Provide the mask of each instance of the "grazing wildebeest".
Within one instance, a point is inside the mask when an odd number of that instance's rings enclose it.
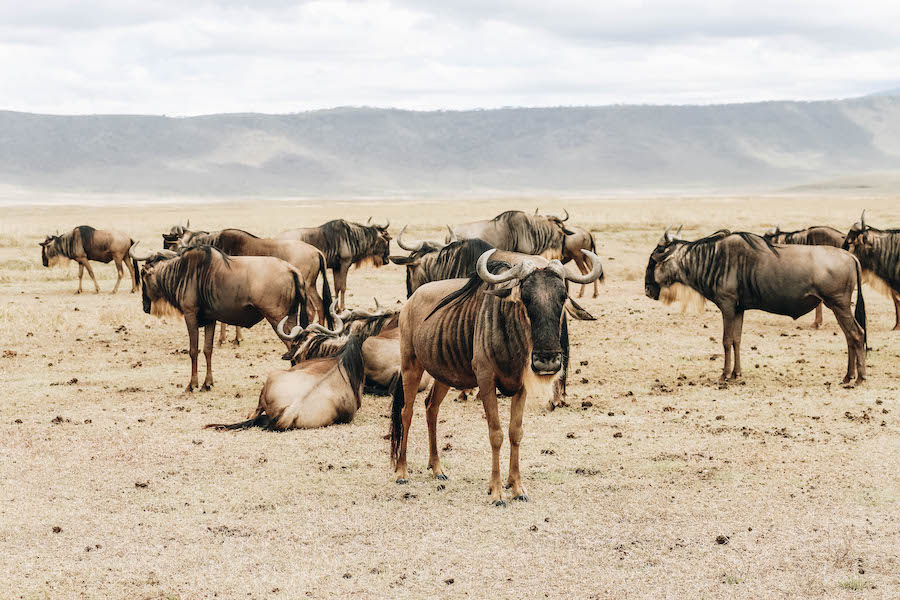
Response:
[[[392,263],[405,266],[407,271],[406,282],[408,298],[419,286],[432,281],[459,278],[468,278],[474,273],[477,260],[482,254],[494,246],[478,238],[455,241],[445,245],[432,241],[406,242],[403,237],[406,227],[404,227],[397,239],[399,247],[412,253],[408,256],[389,256]]]
[[[270,256],[284,260],[295,267],[301,272],[311,304],[310,317],[317,315],[320,323],[332,327],[333,323],[327,309],[331,302],[331,292],[327,279],[324,255],[314,246],[298,240],[282,240],[258,237],[243,230],[231,228],[213,232],[192,232],[184,228],[179,239],[170,239],[173,234],[164,235],[167,244],[173,246],[173,250],[191,246],[210,245],[231,256]],[[321,274],[322,281],[322,292],[321,297],[316,289],[317,280]]]
[[[860,221],[853,225],[842,244],[843,249],[850,251],[858,258],[863,269],[864,281],[880,292],[891,298],[894,302],[896,319],[894,330],[900,330],[900,229],[880,230],[865,224],[865,211],[863,211]]]
[[[364,392],[377,395],[386,395],[400,370],[400,339],[398,321],[399,313],[395,312],[380,314],[357,310],[345,312],[337,317],[344,319],[344,332],[336,334],[323,328],[308,327],[301,331],[298,327],[290,334],[279,333],[286,340],[291,341],[292,347],[282,358],[291,361],[294,365],[307,360],[332,356],[340,352],[346,342],[354,335],[362,336],[364,340],[362,347],[365,364],[366,385]],[[424,390],[431,382],[431,377],[423,377],[419,390]]]
[[[858,259],[843,250],[826,246],[787,245],[775,246],[761,237],[751,233],[722,230],[699,240],[691,242],[675,239],[668,228],[650,257],[645,276],[645,292],[649,298],[670,303],[699,295],[715,304],[720,309],[723,319],[724,366],[721,380],[741,376],[740,347],[744,311],[754,309],[798,318],[814,309],[820,301],[833,311],[846,337],[848,349],[848,367],[844,382],[848,383],[855,374],[859,383],[865,379],[865,349],[866,323],[864,299],[861,290],[861,269]],[[851,304],[854,287],[858,293],[855,316],[852,312]],[[732,350],[735,362],[732,371]]]
[[[365,361],[363,347],[366,335],[357,333],[346,339],[337,353],[331,356],[307,360],[297,363],[289,369],[271,371],[260,394],[257,407],[248,420],[229,425],[212,424],[205,427],[223,430],[245,429],[251,427],[281,430],[300,428],[315,428],[352,421],[361,405],[361,399],[365,377]],[[314,330],[327,335],[340,335],[344,324],[337,318],[336,331],[331,331],[317,324],[307,326],[307,331]],[[290,334],[283,333],[283,320],[279,325],[279,334],[283,339],[298,335],[296,329]]]
[[[539,255],[549,259],[562,259],[565,237],[573,232],[564,225],[569,216],[566,211],[566,218],[544,215],[531,216],[521,211],[507,211],[489,220],[466,223],[448,227],[449,233],[446,239],[447,242],[463,239],[481,239],[498,249],[517,252],[529,255]]]
[[[785,232],[780,229],[780,225],[775,225],[762,236],[774,244],[822,245],[840,248],[843,244],[845,236],[842,232],[827,226],[815,226],[800,230]],[[820,328],[823,322],[823,309],[821,301],[815,308],[814,328]]]
[[[96,293],[101,292],[89,261],[108,263],[114,260],[118,277],[112,293],[116,293],[124,274],[123,262],[128,269],[132,280],[131,292],[136,292],[140,284],[137,261],[129,261],[126,257],[133,242],[128,235],[118,231],[97,230],[90,226],[82,225],[61,236],[49,235],[40,244],[42,251],[42,264],[46,267],[56,266],[63,261],[74,260],[79,264],[79,285],[76,293],[83,293],[82,280],[85,268],[94,283]]]
[[[426,371],[436,379],[426,401],[430,451],[429,465],[435,477],[446,480],[438,455],[436,431],[439,407],[449,388],[468,389],[476,387],[487,417],[492,454],[492,470],[489,491],[494,504],[504,504],[499,467],[499,454],[503,439],[497,405],[496,389],[512,397],[509,424],[510,452],[509,485],[516,500],[528,500],[519,470],[519,447],[522,437],[522,419],[526,397],[545,402],[554,380],[558,378],[563,365],[564,351],[561,345],[564,310],[568,295],[567,280],[585,284],[601,275],[602,267],[598,258],[588,251],[593,270],[586,276],[574,276],[558,261],[532,257],[515,264],[490,260],[497,250],[493,248],[479,257],[474,277],[428,283],[417,289],[401,310],[401,376],[395,388],[392,410],[391,453],[398,484],[408,481],[406,450],[413,409],[421,377]]]
[[[387,264],[391,237],[387,230],[389,222],[383,226],[375,224],[371,225],[363,225],[346,221],[342,219],[336,219],[317,227],[295,229],[280,233],[275,239],[300,240],[312,245],[324,253],[327,266],[333,271],[335,295],[339,300],[338,305],[342,312],[345,308],[345,298],[348,271],[351,265],[361,266],[369,264],[377,268]]]
[[[190,392],[198,386],[197,361],[199,350],[199,327],[204,327],[205,340],[206,376],[202,389],[207,391],[213,384],[211,360],[216,321],[242,327],[251,327],[265,318],[275,331],[280,320],[286,317],[293,323],[308,324],[306,291],[300,271],[280,258],[245,256],[232,257],[210,246],[194,246],[185,249],[179,254],[166,250],[141,256],[136,255],[133,246],[130,256],[145,263],[141,270],[144,312],[155,316],[182,315],[189,335],[191,366],[191,378],[186,390]]]

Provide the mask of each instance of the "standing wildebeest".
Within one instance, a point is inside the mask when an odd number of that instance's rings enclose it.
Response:
[[[191,366],[191,379],[185,391],[191,391],[198,386],[197,366],[199,350],[199,327],[204,327],[205,340],[206,376],[202,389],[207,391],[213,384],[211,360],[216,321],[242,327],[251,327],[265,318],[275,330],[280,320],[286,317],[293,323],[308,324],[306,292],[301,272],[283,260],[271,257],[232,257],[210,246],[192,246],[177,254],[167,250],[143,256],[131,255],[135,260],[146,261],[141,271],[143,283],[143,308],[145,313],[161,316],[179,314],[183,316],[189,335]]]
[[[798,318],[814,309],[820,301],[833,311],[846,337],[848,348],[848,367],[844,384],[856,374],[858,383],[865,379],[865,347],[866,323],[864,299],[861,290],[861,268],[858,260],[843,250],[826,246],[785,245],[777,247],[755,234],[722,230],[702,239],[691,242],[675,239],[668,228],[652,253],[646,270],[645,291],[648,297],[670,303],[697,294],[717,305],[723,316],[724,367],[721,379],[741,376],[740,345],[744,311],[754,309]],[[855,315],[850,311],[854,287],[858,293]],[[735,365],[731,370],[732,350]]]
[[[418,288],[401,310],[401,377],[395,389],[392,409],[391,454],[398,483],[406,483],[408,478],[406,451],[416,393],[422,374],[426,371],[436,379],[426,401],[430,451],[429,464],[435,477],[446,480],[437,451],[436,430],[439,406],[450,387],[465,389],[478,387],[488,424],[492,455],[492,469],[489,492],[495,505],[504,504],[499,467],[499,454],[503,439],[498,412],[496,389],[512,397],[509,423],[510,461],[508,481],[515,499],[528,500],[519,470],[519,447],[522,437],[522,418],[526,398],[545,396],[559,375],[563,364],[564,350],[561,345],[564,308],[568,295],[567,280],[585,284],[602,274],[599,258],[589,253],[593,269],[588,276],[574,276],[559,261],[530,257],[512,266],[508,262],[489,261],[498,250],[492,248],[479,258],[474,276],[467,280],[457,279],[429,283]]]
[[[184,231],[181,238],[175,242],[175,250],[185,246],[210,245],[230,256],[270,256],[284,260],[298,269],[301,273],[312,308],[309,312],[311,317],[316,314],[320,323],[333,327],[333,322],[327,308],[331,303],[331,292],[327,279],[324,255],[315,247],[302,241],[261,238],[242,230],[232,228],[210,233]],[[316,291],[316,283],[320,273],[322,278],[322,296]],[[164,239],[168,240],[165,234]]]
[[[554,216],[530,216],[521,211],[507,211],[490,220],[472,222],[448,227],[449,232],[446,242],[462,239],[481,239],[498,249],[517,252],[530,255],[539,255],[549,259],[561,259],[563,255],[565,237],[573,232],[564,225],[569,216],[567,212],[565,219]]]
[[[333,355],[302,361],[287,370],[271,370],[260,394],[258,404],[248,420],[230,425],[208,425],[205,427],[223,430],[245,429],[251,427],[259,427],[275,430],[316,428],[351,421],[360,407],[365,377],[365,362],[363,346],[367,336],[363,333],[356,333],[345,339],[339,350]],[[327,335],[340,336],[344,326],[338,316],[335,332],[313,323],[303,333],[315,331]],[[299,334],[298,327],[290,334],[283,333],[283,320],[276,329],[286,342]]]
[[[333,271],[335,295],[338,299],[339,310],[344,310],[348,271],[351,265],[362,266],[369,263],[377,268],[387,264],[391,237],[387,230],[389,222],[385,225],[364,225],[337,219],[328,222],[318,227],[294,229],[280,233],[275,239],[300,240],[314,246],[324,253],[327,266]]]
[[[82,293],[82,279],[86,268],[95,286],[95,290],[98,294],[100,290],[89,261],[108,263],[115,260],[118,277],[112,293],[116,293],[124,274],[123,262],[128,269],[132,279],[132,293],[138,289],[140,284],[137,261],[128,261],[126,257],[133,242],[128,235],[118,231],[97,230],[89,226],[83,225],[75,228],[69,233],[59,236],[48,236],[40,245],[42,249],[42,264],[46,267],[55,266],[64,260],[75,260],[79,265],[79,286],[76,293]]]
[[[881,293],[889,296],[894,301],[896,318],[894,330],[900,330],[900,229],[879,230],[865,224],[865,211],[863,211],[860,221],[854,224],[848,233],[842,245],[844,249],[853,253],[859,260],[863,269],[864,280]]]
[[[589,250],[596,254],[596,248],[593,236],[589,231],[580,227],[569,224],[565,227],[570,232],[565,237],[562,258],[561,260],[563,264],[574,261],[577,267],[582,274],[587,274],[589,270],[587,265],[588,261],[582,251]],[[593,298],[598,297],[600,280],[593,281]],[[581,298],[584,294],[585,287],[583,284],[579,291],[578,297]],[[539,212],[537,208],[533,216],[539,216]],[[568,220],[568,213],[566,213],[566,219],[561,220],[561,222]],[[551,216],[551,219],[556,218]]]
[[[790,244],[830,246],[840,248],[843,244],[845,237],[843,233],[833,228],[825,226],[815,226],[800,230],[785,232],[780,229],[780,225],[776,225],[765,233],[763,237],[774,244]],[[823,310],[821,301],[815,308],[814,328],[820,328],[823,322]]]

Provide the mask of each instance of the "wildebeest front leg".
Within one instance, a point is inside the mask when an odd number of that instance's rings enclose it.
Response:
[[[204,344],[204,352],[206,363],[206,375],[204,383],[201,389],[204,391],[210,390],[213,385],[212,366],[212,360],[213,344],[215,335],[216,321],[213,321],[209,324],[205,325],[204,330],[205,337]]]
[[[736,379],[740,377],[742,372],[741,367],[740,349],[742,333],[742,329],[744,314],[742,311],[735,314],[732,327],[732,340],[734,355],[734,367],[731,375],[732,379]]]
[[[499,466],[500,452],[503,440],[503,433],[501,428],[494,380],[490,377],[483,381],[478,381],[479,390],[478,394],[482,401],[489,430],[489,437],[492,450],[492,467],[489,491],[493,504],[497,506],[506,506],[503,494]]]
[[[218,343],[219,347],[223,345],[227,339],[227,326],[225,323],[221,323],[220,332]]]
[[[242,328],[236,325],[235,330],[235,337],[233,341],[233,345],[235,346],[239,346],[243,338],[242,335]]]
[[[91,266],[89,262],[85,259],[84,265],[95,286],[95,293],[100,293],[100,288],[98,284]]]
[[[115,259],[114,263],[117,271],[117,279],[114,287],[112,291],[113,294],[117,293],[120,283],[124,275],[124,270],[121,259]]]
[[[726,381],[732,370],[733,327],[734,319],[734,312],[729,309],[722,309],[723,325],[723,336],[722,340],[724,352],[724,362],[723,371],[719,381]]]
[[[84,266],[83,264],[79,262],[79,284],[78,289],[75,294],[81,294],[83,290],[82,283],[84,270]]]
[[[817,329],[821,327],[823,323],[823,304],[821,301],[816,307],[815,311],[815,315],[813,327]]]
[[[185,314],[184,319],[189,335],[189,354],[191,361],[191,378],[189,383],[186,388],[185,392],[192,392],[198,385],[198,364],[197,366],[199,351],[199,327],[195,315]]]
[[[426,399],[426,415],[429,437],[429,446],[430,450],[429,465],[435,478],[442,480],[448,479],[442,468],[438,452],[437,443],[437,420],[440,405],[449,390],[449,386],[436,380],[435,380],[429,395]]]
[[[411,422],[418,389],[424,370],[422,365],[413,359],[410,363],[401,367],[401,373],[403,388],[403,396],[404,402],[401,415],[402,433],[398,455],[395,467],[395,475],[397,484],[404,484],[408,482],[407,447]]]
[[[511,399],[509,428],[510,450],[510,462],[508,480],[508,487],[512,489],[513,500],[522,501],[528,501],[527,493],[522,483],[519,466],[519,448],[523,433],[523,417],[525,398],[525,392],[522,390]]]
[[[896,291],[892,291],[892,297],[894,302],[895,310],[895,326],[892,330],[900,331],[900,292]]]

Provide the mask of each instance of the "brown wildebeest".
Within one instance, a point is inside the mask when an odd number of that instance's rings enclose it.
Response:
[[[182,315],[189,335],[191,366],[191,379],[185,391],[191,392],[198,384],[199,327],[204,327],[204,352],[207,367],[203,390],[209,390],[213,384],[211,360],[216,321],[243,327],[251,327],[265,318],[275,331],[280,320],[286,317],[293,323],[308,324],[306,292],[301,273],[287,262],[271,257],[231,257],[210,246],[192,246],[179,254],[166,250],[142,256],[135,255],[133,246],[130,255],[138,261],[146,261],[141,270],[143,285],[143,308],[145,313],[157,316]]]
[[[896,321],[894,330],[900,330],[900,229],[880,230],[865,224],[865,211],[863,211],[860,221],[853,225],[842,244],[843,248],[853,253],[859,260],[863,269],[864,281],[880,292],[892,299],[895,306]]]
[[[335,295],[339,300],[338,307],[342,312],[345,308],[345,298],[349,268],[353,265],[360,266],[370,264],[377,268],[387,264],[391,237],[387,230],[390,222],[383,226],[375,224],[369,225],[348,222],[342,219],[336,219],[317,227],[295,229],[280,233],[275,239],[301,240],[317,248],[324,253],[327,266],[333,271]]]
[[[445,241],[449,242],[464,239],[481,239],[497,249],[516,252],[528,255],[538,255],[548,259],[562,259],[566,235],[573,233],[563,224],[569,217],[567,210],[565,218],[547,215],[528,215],[521,211],[507,211],[489,220],[472,222],[447,227],[449,231]]]
[[[391,453],[398,484],[408,481],[406,450],[411,420],[420,379],[426,371],[436,379],[426,401],[430,451],[429,465],[436,478],[447,479],[438,456],[436,431],[439,407],[449,388],[467,389],[477,387],[487,417],[492,454],[492,468],[489,491],[495,505],[505,505],[500,477],[499,455],[503,440],[498,411],[496,389],[512,397],[509,422],[510,462],[508,482],[515,500],[528,500],[519,469],[519,447],[522,437],[522,419],[526,397],[546,401],[555,380],[559,377],[564,361],[564,350],[561,345],[565,306],[568,297],[567,280],[585,284],[602,274],[599,258],[589,253],[593,269],[588,276],[574,276],[558,261],[532,257],[515,264],[490,260],[497,250],[492,248],[479,258],[475,276],[467,280],[459,279],[432,282],[421,286],[401,309],[401,377],[395,389],[392,408]]]
[[[468,278],[474,273],[477,260],[482,254],[494,246],[480,239],[466,239],[455,241],[445,245],[438,242],[428,241],[408,242],[402,237],[407,227],[404,227],[398,236],[397,241],[399,247],[412,253],[408,256],[389,256],[390,261],[406,267],[407,299],[419,286],[432,281],[459,278]]]
[[[820,245],[841,248],[843,244],[845,236],[842,232],[827,226],[815,226],[800,230],[785,232],[781,230],[780,225],[776,225],[766,232],[763,237],[774,244]],[[815,308],[814,328],[820,328],[823,322],[823,309],[821,301]]]
[[[352,421],[361,405],[361,399],[365,377],[365,360],[362,348],[366,335],[357,333],[346,339],[337,353],[331,356],[299,362],[289,369],[271,371],[260,394],[257,408],[251,414],[248,420],[230,425],[209,425],[205,427],[223,430],[245,429],[251,427],[259,427],[275,430],[318,428],[338,423],[347,423]],[[306,331],[338,336],[342,333],[343,323],[337,318],[336,330],[332,331],[317,324],[310,325]],[[283,332],[283,321],[278,325],[279,335],[287,341],[300,334],[297,327],[289,335]]]
[[[693,242],[683,241],[670,234],[669,227],[650,256],[645,278],[645,292],[648,297],[670,303],[697,295],[716,304],[723,316],[724,369],[720,380],[741,376],[740,345],[744,311],[755,309],[796,319],[812,310],[821,301],[833,312],[846,337],[848,349],[848,369],[843,383],[848,383],[856,374],[858,383],[865,379],[866,325],[865,306],[861,288],[861,268],[858,260],[848,252],[826,246],[784,245],[774,246],[756,234],[723,230]],[[858,290],[855,316],[851,309],[853,289]],[[732,371],[732,350],[735,358]]]
[[[204,232],[193,232],[183,228],[180,239],[171,240],[173,234],[163,235],[165,241],[176,251],[184,247],[203,245],[210,245],[231,256],[269,256],[282,259],[295,267],[301,272],[311,304],[310,317],[317,314],[319,323],[331,327],[333,322],[327,308],[331,303],[331,292],[327,279],[324,255],[315,247],[302,241],[261,238],[242,230],[232,228],[210,233]],[[322,296],[316,291],[316,284],[320,274],[322,279]]]
[[[118,277],[112,293],[116,293],[124,274],[123,262],[129,271],[132,281],[131,293],[139,290],[140,282],[137,261],[129,261],[126,257],[133,242],[128,235],[118,231],[97,230],[90,226],[82,225],[61,236],[48,236],[40,245],[42,249],[42,264],[46,267],[55,266],[66,260],[75,260],[79,266],[79,286],[76,293],[80,294],[83,290],[82,283],[83,273],[86,268],[94,284],[96,293],[101,292],[89,261],[108,263],[114,260]]]

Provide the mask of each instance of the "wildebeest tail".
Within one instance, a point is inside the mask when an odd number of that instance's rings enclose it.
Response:
[[[326,323],[329,329],[334,329],[334,321],[330,309],[332,302],[332,296],[330,286],[328,282],[326,271],[326,265],[323,254],[319,254],[319,269],[322,279],[322,294],[321,294]]]
[[[269,428],[271,424],[271,419],[264,413],[262,413],[257,416],[248,420],[232,424],[207,424],[203,429],[230,430],[238,430],[247,429],[253,427]]]
[[[305,328],[309,323],[305,289],[301,282],[297,271],[292,269],[291,274],[293,278],[294,286],[294,295],[289,314],[298,313],[298,321],[301,326]]]
[[[135,285],[137,289],[140,289],[141,285],[140,271],[138,261],[132,257],[132,263],[134,271],[133,273]],[[135,244],[134,240],[130,240],[131,245],[129,248]]]
[[[868,352],[867,333],[866,316],[864,299],[861,284],[861,266],[858,260],[856,260],[857,284],[857,301],[854,316],[859,325],[862,327],[864,334],[864,344]]]
[[[403,435],[403,430],[402,413],[405,402],[402,378],[402,374],[398,374],[392,382],[392,388],[391,392],[393,397],[391,413],[390,439],[391,443],[391,459],[392,465],[396,465],[399,455],[400,446]]]

